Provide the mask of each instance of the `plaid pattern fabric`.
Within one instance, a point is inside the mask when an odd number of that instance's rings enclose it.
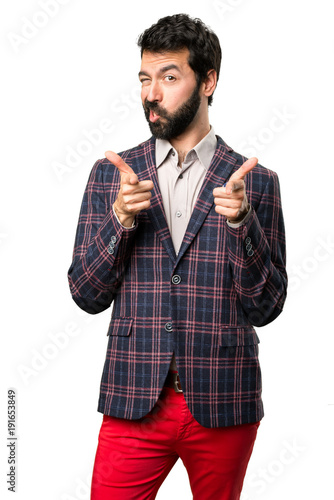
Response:
[[[262,326],[274,320],[282,310],[286,295],[285,238],[278,179],[275,173],[258,165],[246,177],[246,191],[253,211],[246,224],[237,228],[228,227],[224,217],[216,213],[212,192],[215,187],[221,186],[246,159],[235,152],[219,136],[217,148],[203,184],[179,252],[176,256],[164,213],[155,164],[155,138],[120,154],[142,180],[152,179],[154,185],[150,208],[136,216],[136,226],[125,230],[116,220],[112,208],[119,189],[119,172],[107,159],[97,161],[92,170],[83,199],[76,236],[73,260],[68,275],[72,296],[79,307],[92,314],[105,310],[113,303],[106,357],[101,381],[98,411],[121,418],[136,419],[148,413],[159,398],[174,351],[186,402],[191,412],[199,423],[206,427],[228,426],[258,421],[264,416],[261,395],[261,375],[258,357],[258,337],[253,326]]]

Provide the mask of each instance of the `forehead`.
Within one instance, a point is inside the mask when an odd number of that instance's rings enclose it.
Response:
[[[172,51],[159,53],[155,52],[144,50],[141,61],[141,71],[159,71],[163,68],[168,67],[173,65],[182,72],[188,72],[192,71],[190,67],[188,62],[189,58],[189,51],[186,47],[176,52]]]

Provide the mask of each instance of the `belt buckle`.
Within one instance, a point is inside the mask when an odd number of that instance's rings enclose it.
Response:
[[[178,379],[178,373],[173,373],[173,383],[174,389],[176,393],[183,393],[183,391],[179,386],[180,383]]]

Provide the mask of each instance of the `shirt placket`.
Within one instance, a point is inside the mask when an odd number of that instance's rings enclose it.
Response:
[[[174,184],[173,207],[172,211],[173,231],[176,235],[175,241],[173,241],[177,254],[181,244],[189,221],[190,215],[188,204],[189,200],[189,187],[190,163],[181,168],[177,167],[179,169]]]

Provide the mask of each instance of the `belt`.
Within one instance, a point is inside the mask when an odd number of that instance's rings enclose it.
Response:
[[[164,384],[165,387],[173,388],[174,389],[176,393],[182,393],[183,391],[181,387],[181,385],[179,376],[178,372],[174,372],[170,370],[171,371],[169,371]]]

